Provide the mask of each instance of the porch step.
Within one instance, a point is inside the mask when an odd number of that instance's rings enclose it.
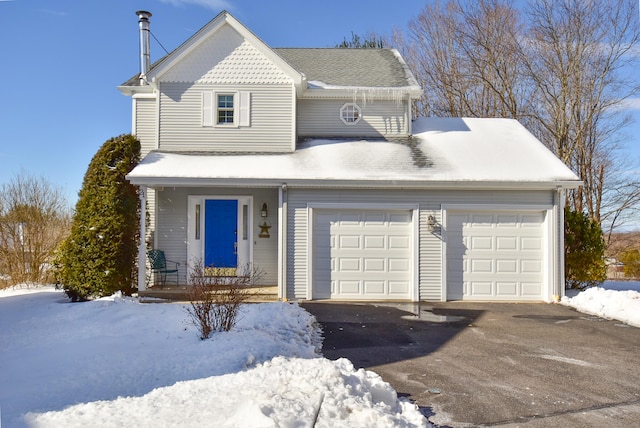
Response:
[[[164,301],[175,302],[189,302],[189,293],[188,286],[184,285],[173,286],[157,287],[152,287],[143,291],[139,291],[138,294],[141,302],[146,303],[160,302]],[[277,286],[261,286],[259,287],[252,287],[252,295],[246,302],[253,303],[274,302],[278,301]]]

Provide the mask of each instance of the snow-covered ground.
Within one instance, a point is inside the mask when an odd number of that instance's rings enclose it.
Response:
[[[69,303],[64,294],[50,287],[0,290],[0,427],[98,427],[161,426],[280,427],[312,427],[317,414],[317,427],[423,427],[431,426],[413,404],[398,398],[395,391],[375,373],[355,368],[347,359],[330,361],[319,356],[320,335],[312,316],[294,304],[284,303],[244,305],[239,324],[230,332],[214,334],[210,340],[199,341],[195,328],[188,323],[184,306],[179,304],[141,304],[135,299],[116,296],[87,303]],[[601,286],[562,299],[562,303],[583,312],[617,320],[640,327],[640,282],[608,282]]]
[[[0,427],[181,427],[215,426],[220,427],[312,427],[317,412],[316,427],[427,427],[427,421],[413,404],[398,398],[392,387],[373,372],[355,369],[347,359],[330,361],[319,356],[320,336],[312,316],[295,304],[279,303],[244,305],[238,325],[230,332],[214,334],[210,340],[199,341],[195,328],[188,323],[183,304],[140,304],[137,300],[118,296],[85,303],[69,303],[64,294],[48,286],[32,289],[0,290]]]
[[[567,293],[568,295],[562,298],[560,303],[572,307],[581,312],[605,318],[618,320],[630,325],[640,327],[640,282],[636,281],[606,281],[599,287],[594,287],[578,293]]]

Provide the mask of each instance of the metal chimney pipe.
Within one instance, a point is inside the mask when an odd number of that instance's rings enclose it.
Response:
[[[150,40],[149,19],[152,15],[150,12],[141,10],[136,12],[136,14],[139,18],[140,38],[140,84],[142,85],[146,84],[146,75],[150,67]]]

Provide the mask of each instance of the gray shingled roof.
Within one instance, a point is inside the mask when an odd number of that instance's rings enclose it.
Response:
[[[388,88],[409,86],[417,84],[408,77],[404,65],[392,49],[376,49],[316,48],[274,48],[275,52],[295,69],[306,75],[308,81],[317,81],[336,86],[368,87],[373,88],[380,87]],[[139,73],[122,84],[122,86],[139,86]],[[164,58],[153,63],[150,69],[154,69]]]
[[[355,49],[333,48],[277,48],[273,50],[297,70],[305,74],[308,81],[318,81],[337,86],[378,87],[403,87],[411,85],[403,65],[392,49]]]

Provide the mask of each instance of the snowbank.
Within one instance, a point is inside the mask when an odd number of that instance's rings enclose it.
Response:
[[[85,303],[69,303],[64,294],[50,287],[0,291],[0,388],[1,424],[3,428],[29,426],[41,427],[108,426],[112,427],[151,426],[301,427],[310,425],[319,407],[317,426],[397,426],[402,427],[427,426],[427,422],[414,405],[398,399],[394,390],[375,373],[354,369],[348,360],[330,361],[319,357],[320,336],[313,317],[295,304],[279,303],[244,305],[237,328],[230,332],[216,334],[209,340],[199,341],[195,328],[188,323],[184,306],[177,304],[141,304],[135,299],[118,296]]]
[[[581,312],[609,319],[615,319],[640,328],[640,292],[633,290],[616,290],[606,289],[602,287],[593,287],[581,292],[574,297],[563,297],[560,303],[564,305],[572,307]]]

